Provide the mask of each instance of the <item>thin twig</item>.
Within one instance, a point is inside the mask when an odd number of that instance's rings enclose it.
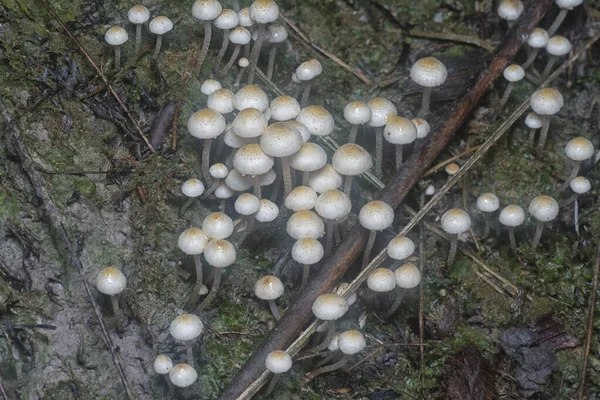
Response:
[[[589,359],[590,350],[591,346],[593,331],[596,297],[597,293],[600,265],[600,244],[599,242],[597,249],[594,265],[594,270],[593,277],[588,316],[587,336],[585,346],[584,355],[579,392],[579,400],[583,400],[585,395],[585,386],[587,366]]]
[[[92,59],[89,54],[78,40],[69,30],[62,20],[60,18],[50,7],[44,0],[39,0],[43,7],[52,15],[67,34],[75,43],[90,64],[95,70],[121,108],[126,114],[129,119],[134,125],[138,133],[144,141],[152,153],[155,153],[156,151],[131,114],[126,106],[119,97],[115,90],[114,90],[101,70]]]
[[[477,150],[482,146],[480,145],[472,147],[471,148],[438,164],[433,167],[429,169],[425,172],[424,177],[426,177],[436,172],[447,165],[460,158],[464,157],[464,156],[476,151]]]
[[[0,394],[2,394],[3,400],[9,400],[9,398],[5,390],[5,389],[2,384],[1,380],[0,381]],[[1,374],[0,377],[1,378]]]
[[[449,32],[429,32],[417,30],[411,30],[404,33],[408,36],[417,37],[440,40],[449,41],[460,43],[468,44],[477,46],[491,52],[495,50],[494,46],[478,38],[464,35],[457,34]]]

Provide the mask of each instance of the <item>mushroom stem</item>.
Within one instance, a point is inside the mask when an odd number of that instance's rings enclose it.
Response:
[[[284,198],[291,192],[292,188],[292,181],[288,157],[282,157],[281,160],[282,173],[283,177],[284,187]]]
[[[191,308],[194,306],[202,294],[202,290],[204,285],[203,282],[203,272],[201,260],[199,255],[193,255],[194,262],[195,266],[196,278],[196,282],[191,292],[187,301],[187,306]]]
[[[196,287],[198,290],[201,284],[202,286],[203,282],[203,272],[202,265],[200,257],[200,255],[194,253],[193,258],[195,264],[196,280]]]
[[[302,176],[302,186],[308,186],[308,181],[310,177],[310,172],[308,171],[303,171]]]
[[[210,164],[210,155],[213,139],[209,138],[210,139],[204,139],[204,142],[202,156],[202,174],[207,184],[211,184],[213,179],[209,172]]]
[[[228,72],[229,70],[232,66],[235,61],[236,61],[240,51],[240,45],[236,44],[230,58],[225,66],[223,70],[219,75],[220,76],[225,76]]]
[[[344,193],[348,195],[349,197],[351,194],[352,184],[353,180],[353,176],[347,175],[345,178],[344,189]]]
[[[542,121],[542,125],[538,141],[538,148],[543,148],[545,145],[549,129],[550,123],[550,116],[548,115],[542,115],[541,117]]]
[[[382,173],[382,161],[383,139],[383,127],[376,127],[375,130],[375,176],[381,179]]]
[[[173,385],[168,376],[168,373],[163,375],[164,379],[166,382],[168,386],[170,395],[174,396],[175,390],[174,385]]]
[[[499,110],[502,110],[506,104],[511,93],[514,88],[515,84],[515,82],[509,82],[501,99],[499,105]]]
[[[547,31],[549,36],[552,36],[557,30],[560,26],[564,20],[569,10],[565,8],[561,8],[561,9],[555,20]]]
[[[116,295],[111,295],[110,298],[113,311],[113,314],[115,318],[117,331],[118,333],[122,333],[124,331],[123,326],[123,315],[121,310],[118,304],[118,296]]]
[[[253,83],[255,71],[260,53],[265,36],[265,24],[258,24],[258,29],[257,38],[251,52],[249,62],[250,60],[249,69],[248,84],[252,85]]]
[[[532,242],[532,250],[535,250],[538,245],[542,235],[544,226],[544,222],[540,221],[539,221],[537,225],[535,233]]]
[[[447,263],[448,266],[452,265],[453,262],[456,254],[457,244],[457,236],[456,234],[452,234],[450,240],[450,248]]]
[[[121,50],[120,47],[122,46],[115,46],[115,67],[116,69],[120,69]]]
[[[219,72],[218,71],[222,61],[226,53],[229,43],[229,29],[227,29],[223,31],[223,40],[222,45],[217,56],[216,62],[214,68],[215,73]]]
[[[398,171],[400,168],[402,164],[403,160],[403,145],[399,144],[397,145],[396,146],[395,152],[396,154],[396,170]]]
[[[510,228],[509,226],[509,237],[511,249],[516,252],[517,250],[517,246],[515,234],[514,229],[515,228],[511,226]]]
[[[215,179],[211,186],[210,186],[204,194],[203,198],[208,198],[216,189],[220,184],[221,183],[221,179]]]
[[[301,103],[302,106],[306,106],[308,103],[308,101],[313,82],[312,81],[305,82],[304,85],[303,91],[300,103]]]
[[[372,250],[375,240],[377,232],[375,231],[370,231],[368,241],[363,254],[362,266],[363,270],[365,267],[369,262],[370,258],[370,254]]]
[[[183,342],[185,343],[187,358],[188,364],[193,366],[194,365],[193,346],[191,341],[187,341]]]
[[[271,395],[276,385],[279,380],[280,376],[280,374],[273,374],[273,375],[270,380],[269,384],[264,395],[264,397],[267,397]]]
[[[549,75],[554,65],[557,60],[557,56],[550,56],[548,60],[546,66],[541,75],[541,78],[540,78],[542,81],[546,79]]]
[[[574,203],[574,225],[577,236],[580,236],[579,232],[578,215],[578,198],[577,200],[578,195],[577,194]]]
[[[138,53],[140,48],[142,35],[142,24],[136,24],[136,34],[135,49],[135,53]]]
[[[303,264],[303,271],[301,287],[303,289],[308,281],[310,274],[310,265]]]
[[[239,12],[240,10],[240,5],[239,0],[232,0],[232,6],[234,11]]]
[[[274,300],[268,300],[268,303],[272,313],[274,317],[278,322],[281,317],[281,315],[279,310]]]
[[[270,81],[273,77],[275,60],[277,52],[277,44],[273,43],[271,46],[269,54],[268,66],[267,71],[267,76]]]
[[[388,311],[383,315],[384,318],[388,318],[392,316],[397,310],[401,303],[403,298],[403,294],[400,292],[399,288],[396,287],[394,290],[394,300]]]
[[[539,53],[540,49],[538,48],[533,48],[524,64],[522,66],[523,69],[527,69],[528,67],[532,65],[536,58]]]
[[[535,136],[537,129],[533,128],[530,129],[529,138],[529,144],[530,146],[534,146],[535,140]]]
[[[326,224],[326,239],[325,254],[327,254],[331,251],[333,239],[333,222],[327,221]]]
[[[195,70],[196,74],[199,74],[201,70],[209,49],[211,38],[212,33],[211,26],[211,21],[204,21],[203,23],[205,32],[201,50]]]
[[[213,282],[212,283],[210,292],[198,308],[199,311],[208,308],[217,295],[218,290],[220,285],[222,274],[222,268],[213,268],[214,272]]]
[[[341,243],[341,242],[340,223],[335,223],[333,228],[335,243],[337,244]]]
[[[418,114],[418,117],[421,118],[425,119],[425,117],[429,114],[430,100],[432,89],[431,87],[425,87],[423,91],[422,103],[421,108]]]
[[[161,49],[163,35],[157,35],[157,38],[155,48],[153,55],[153,57],[154,59],[158,58],[159,53]]]
[[[482,237],[485,238],[489,236],[491,228],[491,224],[492,224],[490,216],[489,217],[488,213],[483,213],[484,221],[484,229]]]
[[[317,369],[311,372],[306,375],[309,380],[313,379],[317,376],[322,374],[331,372],[336,370],[342,367],[347,363],[350,358],[350,356],[345,354],[340,360],[335,363]]]
[[[566,180],[565,184],[565,188],[569,185],[570,181],[577,177],[580,168],[581,162],[582,161],[574,161],[574,165],[572,170],[570,174]]]
[[[184,215],[183,214],[188,207],[193,203],[194,199],[195,198],[188,198],[188,199],[181,208],[179,212],[180,215]]]
[[[358,132],[358,125],[352,125],[350,133],[348,139],[348,143],[355,143],[356,141],[357,136]]]
[[[260,182],[258,174],[252,177],[252,178],[254,190],[254,195],[260,200],[262,199],[262,195]]]
[[[239,87],[243,76],[246,71],[247,68],[245,67],[240,67],[236,79],[234,83],[234,87]]]
[[[332,320],[331,321],[327,321],[327,332],[325,337],[321,343],[314,347],[310,348],[305,351],[307,353],[317,353],[325,349],[329,344],[335,335],[335,322],[336,321]]]

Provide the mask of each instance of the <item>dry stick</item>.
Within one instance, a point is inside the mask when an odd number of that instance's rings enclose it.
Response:
[[[502,73],[551,4],[553,0],[539,0],[531,4],[509,31],[490,64],[481,74],[477,82],[463,97],[462,101],[448,110],[440,121],[444,121],[421,144],[419,148],[420,152],[414,152],[398,172],[386,191],[378,198],[396,208],[412,188],[421,178],[425,170],[448,144],[457,130],[466,122],[470,114],[491,85]],[[247,399],[265,383],[262,379],[257,380],[265,370],[264,361],[267,355],[273,350],[286,348],[297,336],[299,330],[313,318],[311,308],[314,301],[319,295],[330,292],[338,281],[343,277],[362,250],[366,242],[367,232],[363,228],[355,227],[323,264],[286,311],[277,325],[232,380],[221,395],[219,399]],[[345,293],[347,295],[356,289],[373,269],[386,255],[385,251],[362,271]]]
[[[49,6],[44,0],[39,0],[43,7],[52,15],[67,34],[75,43],[89,63],[94,69],[117,102],[121,108],[126,114],[129,119],[134,125],[138,133],[144,141],[152,153],[155,153],[156,151],[131,114],[126,106],[121,100],[100,69],[92,59],[83,46],[73,34],[68,29],[64,23],[60,18]]]
[[[600,266],[600,244],[599,242],[597,249],[594,265],[594,269],[592,285],[592,289],[589,306],[588,319],[587,334],[584,353],[584,357],[581,376],[581,381],[579,391],[579,400],[583,400],[585,396],[585,387],[586,373],[589,357],[592,339],[593,331],[595,308],[596,296],[598,287],[598,283]]]
[[[111,354],[114,363],[124,387],[126,394],[129,399],[134,399],[131,392],[123,369],[117,356],[114,344],[104,322],[99,308],[93,296],[92,292],[83,272],[84,269],[78,257],[71,240],[63,224],[59,209],[54,204],[45,188],[43,179],[40,173],[35,169],[35,165],[28,152],[23,142],[21,135],[16,126],[10,124],[7,129],[6,136],[6,143],[7,147],[11,148],[20,160],[21,166],[27,175],[31,183],[35,190],[36,196],[41,200],[51,228],[56,233],[58,233],[67,249],[72,262],[76,268],[79,274],[97,319],[101,328],[104,340]]]
[[[477,46],[482,48],[490,52],[493,52],[495,48],[494,46],[478,38],[474,37],[456,34],[448,32],[430,32],[415,30],[411,30],[405,33],[407,36],[449,41],[468,44]],[[394,29],[393,31],[398,31]]]
[[[424,279],[425,242],[424,224],[419,224],[419,259],[418,263],[421,276],[421,280],[419,284],[419,312],[418,321],[419,327],[420,371],[421,394],[423,398],[425,398],[424,394],[425,390],[425,384],[424,369],[425,365],[424,344],[424,321],[423,317],[424,293],[423,285]],[[422,208],[425,203],[425,194],[422,192],[420,196],[420,200],[419,207]]]
[[[425,172],[424,177],[426,177],[436,172],[442,168],[456,160],[477,150],[482,146],[478,145],[477,145],[463,152],[444,161],[431,168]]]

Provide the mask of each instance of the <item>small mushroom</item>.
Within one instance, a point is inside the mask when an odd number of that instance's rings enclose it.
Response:
[[[523,223],[525,219],[525,215],[524,211],[521,207],[517,205],[512,204],[507,206],[502,209],[499,215],[499,222],[504,225],[508,227],[509,231],[509,235],[510,243],[512,250],[516,252],[517,248],[516,240],[514,231],[515,227],[519,226]]]
[[[315,201],[315,208],[320,217],[324,219],[326,223],[326,246],[325,251],[327,254],[331,250],[333,243],[333,237],[336,232],[339,237],[339,224],[346,220],[352,209],[352,204],[349,196],[340,190],[332,189],[321,194]]]
[[[504,107],[508,100],[511,93],[514,88],[515,84],[520,81],[525,77],[525,71],[521,66],[516,64],[512,64],[505,68],[503,72],[504,78],[509,82],[501,99],[499,105],[500,110]]]
[[[168,374],[173,367],[173,363],[170,357],[164,354],[159,354],[154,360],[153,365],[154,371],[158,374],[164,376],[166,382],[169,388],[170,393],[173,394],[174,392],[173,384],[168,377]]]
[[[292,248],[292,259],[302,265],[303,270],[301,287],[304,287],[308,281],[310,273],[310,266],[316,264],[323,258],[324,252],[324,248],[318,240],[311,238],[301,238],[296,241]]]
[[[534,112],[536,112],[542,119],[542,126],[538,143],[538,148],[544,148],[550,125],[550,117],[558,112],[564,104],[564,100],[563,97],[558,90],[551,88],[542,88],[533,93],[530,99],[530,105]]]
[[[149,28],[150,32],[157,35],[155,50],[153,54],[153,58],[157,58],[161,50],[162,42],[163,35],[167,33],[173,29],[173,23],[168,17],[164,16],[158,16],[150,21]]]
[[[572,171],[566,181],[569,182],[576,177],[578,173],[580,168],[581,162],[586,160],[592,157],[594,152],[594,147],[592,143],[587,139],[583,137],[578,137],[573,139],[568,142],[565,148],[565,153],[569,159],[571,159],[574,163]]]
[[[339,334],[338,343],[339,349],[344,355],[340,360],[333,364],[319,368],[307,374],[307,378],[311,380],[315,378],[316,376],[334,371],[344,366],[350,359],[352,355],[361,352],[366,346],[366,341],[363,334],[357,330],[349,330]]]
[[[274,71],[275,62],[277,51],[278,46],[288,38],[288,34],[287,30],[283,25],[279,24],[270,24],[269,27],[270,35],[269,39],[270,45],[269,58],[268,62],[267,75],[268,80],[272,80]]]
[[[254,0],[249,8],[251,18],[258,24],[257,38],[250,54],[250,62],[248,80],[248,85],[253,83],[255,71],[262,46],[266,36],[265,31],[266,25],[276,21],[279,16],[279,8],[276,2],[272,0]]]
[[[214,23],[216,28],[221,29],[223,33],[222,45],[218,54],[213,71],[218,72],[222,61],[226,53],[230,40],[229,41],[230,30],[238,26],[239,20],[238,14],[234,10],[228,9],[223,9],[220,15],[215,19]]]
[[[170,380],[175,386],[183,388],[187,387],[193,384],[196,380],[198,375],[195,369],[191,365],[184,363],[175,365],[170,371],[169,376]]]
[[[477,209],[483,214],[485,221],[485,229],[484,227],[483,237],[489,236],[490,227],[491,223],[490,219],[490,215],[498,210],[500,205],[500,201],[496,195],[492,193],[484,193],[478,197],[477,202]]]
[[[506,20],[510,28],[515,21],[519,16],[520,16],[524,9],[524,7],[521,0],[502,0],[499,5],[497,11],[500,18]]]
[[[336,172],[345,176],[344,191],[346,194],[350,196],[352,187],[353,178],[368,171],[373,166],[373,161],[370,154],[362,147],[356,144],[348,143],[339,147],[335,152],[332,158],[332,165]]]
[[[548,60],[545,68],[541,75],[541,80],[545,80],[549,76],[552,69],[558,58],[559,57],[569,54],[571,50],[572,46],[569,40],[563,36],[557,35],[550,38],[546,47],[546,50],[550,56]]]
[[[528,210],[531,215],[535,217],[538,221],[532,244],[532,250],[535,250],[539,243],[545,223],[555,219],[559,211],[559,206],[557,201],[551,197],[544,194],[533,199],[530,204]]]
[[[578,176],[571,180],[569,184],[571,189],[574,193],[573,197],[569,201],[574,201],[574,221],[576,234],[579,236],[578,213],[579,213],[578,206],[578,197],[582,194],[587,193],[591,188],[591,183],[586,177]]]
[[[132,7],[128,10],[128,20],[136,26],[136,31],[135,52],[137,53],[140,47],[142,34],[142,25],[149,20],[150,16],[149,10],[144,6],[140,4]]]
[[[556,4],[561,8],[561,10],[548,30],[548,32],[551,36],[555,32],[556,32],[564,20],[569,10],[571,10],[576,7],[580,5],[584,0],[556,0]]]
[[[207,289],[203,282],[203,271],[200,256],[203,252],[208,240],[204,232],[200,229],[192,227],[180,233],[178,240],[178,246],[181,251],[188,255],[192,255],[194,260],[196,276],[196,282],[188,299],[187,304],[191,306],[195,304],[201,295],[205,294]]]
[[[395,280],[397,287],[396,296],[392,304],[389,309],[384,315],[385,318],[392,316],[398,308],[403,298],[403,290],[411,289],[418,286],[421,282],[421,271],[413,264],[407,263],[395,270]]]
[[[229,41],[234,45],[234,49],[229,59],[224,68],[219,75],[222,76],[226,76],[233,64],[238,58],[240,52],[241,46],[246,45],[251,41],[251,33],[244,26],[238,26],[230,30],[229,37]],[[238,80],[237,78],[234,86],[238,86],[241,79],[241,69]],[[241,63],[243,58],[247,64],[244,68],[249,65],[248,59],[244,57],[239,60]]]
[[[318,60],[314,59],[310,59],[302,63],[297,67],[295,72],[297,79],[301,81],[303,88],[303,92],[300,100],[300,104],[307,105],[310,92],[314,82],[322,72],[323,68],[321,64]]]
[[[362,227],[370,231],[369,238],[363,254],[362,268],[366,267],[370,260],[370,254],[374,244],[377,232],[386,229],[392,225],[394,218],[394,211],[392,207],[385,202],[379,200],[375,200],[369,202],[362,207],[359,213],[359,220]]]
[[[523,70],[529,68],[534,62],[541,49],[545,48],[549,40],[549,36],[547,31],[542,28],[538,27],[532,31],[527,40],[527,43],[531,49],[528,58],[522,66]]]
[[[292,238],[297,239],[308,238],[319,239],[324,233],[325,229],[324,224],[317,214],[309,210],[302,210],[291,215],[286,224],[286,231]]]
[[[265,360],[265,366],[267,370],[273,374],[265,393],[263,397],[268,397],[273,391],[278,381],[281,374],[286,372],[290,370],[293,364],[292,359],[288,353],[284,351],[280,350],[275,350],[268,354]]]
[[[352,125],[350,133],[348,137],[348,143],[355,143],[357,136],[358,132],[358,128],[369,122],[371,118],[371,110],[367,104],[361,101],[352,101],[345,106],[343,114],[346,121]]]
[[[202,165],[202,174],[206,183],[208,184],[212,183],[212,179],[209,173],[211,147],[213,140],[223,133],[226,128],[226,119],[218,112],[208,108],[206,108],[196,112],[188,119],[187,128],[190,134],[195,137],[203,140]]]
[[[204,36],[202,46],[196,66],[195,70],[196,74],[199,74],[201,70],[209,49],[211,40],[212,31],[211,26],[212,26],[211,21],[215,20],[222,12],[222,7],[218,0],[196,0],[192,7],[192,16],[199,21],[204,27]]]
[[[414,142],[417,137],[417,129],[413,122],[409,119],[395,115],[389,117],[385,126],[383,133],[385,139],[391,144],[395,145],[396,155],[396,170],[399,170],[402,164],[403,158],[403,146]]]
[[[465,232],[471,227],[471,219],[467,212],[458,208],[454,208],[446,211],[441,218],[441,224],[444,231],[451,235],[450,242],[451,242],[450,249],[447,261],[447,265],[451,265],[456,255],[457,239],[457,235]]]
[[[187,208],[191,205],[194,200],[203,194],[205,189],[203,184],[200,180],[196,178],[192,178],[184,182],[182,186],[182,192],[188,199],[185,203],[180,210],[180,214],[183,214]]]
[[[268,275],[261,278],[256,282],[254,290],[256,296],[262,300],[267,300],[272,313],[275,319],[278,320],[282,317],[275,302],[284,292],[284,286],[280,279],[275,276]]]
[[[181,314],[172,321],[169,327],[169,332],[174,339],[182,341],[186,348],[188,364],[194,365],[193,346],[192,341],[199,337],[202,333],[204,329],[204,325],[200,319],[196,315],[190,314]],[[171,381],[177,386],[182,387],[172,380]],[[177,367],[176,365],[173,369]],[[171,379],[172,375],[170,375]]]
[[[348,311],[349,307],[348,301],[337,294],[329,293],[318,296],[313,303],[312,308],[313,313],[318,320],[327,321],[327,333],[325,339],[318,345],[307,350],[308,353],[321,351],[327,347],[335,333],[335,321],[339,319]]]
[[[265,129],[260,137],[260,147],[268,156],[280,158],[284,185],[284,197],[292,190],[292,182],[289,162],[289,158],[300,150],[303,144],[302,138],[299,132],[290,128],[286,123],[281,122],[277,122],[270,125]]]
[[[397,236],[388,243],[386,250],[388,256],[394,260],[401,261],[406,259],[414,253],[415,249],[415,245],[413,241],[409,238],[405,236]],[[400,263],[394,263],[394,265],[398,265]]]
[[[96,285],[98,291],[109,296],[110,298],[112,307],[116,322],[118,332],[123,332],[123,316],[120,308],[118,304],[118,296],[126,287],[127,280],[124,274],[118,269],[114,267],[106,267],[97,274]]]
[[[429,113],[431,92],[433,88],[441,85],[446,81],[447,75],[447,70],[444,64],[434,57],[427,57],[419,60],[411,67],[410,76],[413,81],[424,88],[421,108],[418,114],[419,118],[425,118]]]
[[[391,101],[382,97],[377,97],[370,100],[367,104],[371,112],[371,116],[368,125],[375,129],[375,175],[379,178],[381,178],[382,171],[383,135],[384,127],[387,124],[390,117],[397,115],[397,109]]]
[[[533,146],[535,142],[535,135],[537,130],[542,127],[543,123],[542,118],[538,114],[534,112],[529,112],[525,119],[526,126],[530,129],[529,138],[529,146]]]
[[[236,250],[233,244],[226,240],[222,239],[212,239],[206,246],[204,252],[204,256],[207,263],[213,267],[214,271],[212,286],[208,295],[199,306],[199,310],[206,309],[216,297],[220,285],[223,269],[233,264],[236,260]]]
[[[115,54],[115,68],[120,70],[121,49],[121,45],[128,41],[128,34],[126,30],[118,26],[112,26],[105,34],[105,40],[109,45],[114,46]]]

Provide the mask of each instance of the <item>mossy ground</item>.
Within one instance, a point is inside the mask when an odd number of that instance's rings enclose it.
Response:
[[[193,265],[176,247],[177,235],[188,226],[199,225],[205,215],[219,205],[215,202],[196,203],[180,216],[180,185],[185,179],[199,175],[201,144],[187,134],[184,121],[207,100],[198,89],[213,61],[209,56],[202,79],[192,78],[183,86],[191,49],[202,41],[199,26],[190,16],[191,1],[148,2],[154,14],[165,14],[177,22],[156,65],[150,61],[149,53],[134,63],[132,40],[124,48],[125,73],[112,81],[112,54],[103,43],[103,32],[111,25],[124,23],[126,11],[135,1],[47,1],[103,70],[146,133],[160,105],[184,97],[178,121],[178,151],[169,151],[170,136],[161,153],[139,160],[135,145],[122,126],[135,133],[80,52],[36,0],[6,0],[0,6],[0,105],[2,126],[12,123],[21,131],[27,148],[43,174],[51,199],[62,212],[85,269],[83,278],[76,273],[49,229],[29,181],[4,146],[0,146],[0,278],[0,375],[3,386],[20,399],[116,399],[125,396],[80,280],[93,281],[99,268],[115,264],[128,276],[128,288],[121,302],[128,319],[123,337],[116,336],[109,301],[94,293],[112,333],[133,391],[141,398],[168,398],[165,381],[152,372],[152,358],[159,351],[183,362],[185,350],[168,336],[168,324],[181,309],[192,283]],[[444,361],[467,343],[474,343],[490,361],[497,352],[498,333],[511,326],[526,326],[543,313],[554,312],[570,334],[583,340],[591,285],[594,246],[600,239],[600,213],[596,188],[580,199],[580,237],[573,230],[573,204],[563,207],[558,219],[547,227],[539,249],[533,252],[528,244],[536,223],[529,220],[517,231],[520,257],[511,254],[505,232],[480,241],[479,258],[534,298],[516,310],[511,308],[512,299],[498,293],[472,273],[474,265],[460,255],[452,267],[444,267],[447,244],[427,233],[424,288],[425,348],[424,389],[421,385],[418,346],[418,295],[408,292],[399,313],[391,320],[381,320],[365,297],[342,326],[355,329],[359,318],[366,316],[364,331],[369,337],[364,361],[353,365],[347,376],[340,373],[320,377],[306,385],[302,375],[313,367],[311,358],[303,361],[279,383],[276,399],[366,398],[392,390],[398,398],[434,397],[440,393]],[[476,11],[472,1],[380,1],[381,8],[369,1],[285,1],[280,6],[286,17],[315,42],[358,69],[382,88],[373,91],[349,72],[294,37],[279,53],[274,81],[289,94],[295,91],[289,77],[299,61],[318,56],[326,71],[314,87],[312,101],[331,110],[337,121],[334,138],[342,143],[347,129],[340,112],[348,101],[381,95],[393,99],[402,115],[413,116],[419,100],[416,87],[407,78],[408,67],[416,58],[433,53],[447,62],[451,71],[462,71],[432,108],[439,114],[467,82],[468,72],[476,72],[487,51],[472,46],[403,36],[398,25],[434,32],[446,30],[465,35],[480,35],[493,44],[500,41],[505,30],[485,0]],[[221,293],[211,309],[201,314],[207,330],[196,346],[199,382],[180,394],[186,398],[214,399],[275,324],[266,306],[253,297],[253,282],[271,272],[283,249],[292,245],[284,231],[284,221],[260,227],[238,252],[238,263],[225,271]],[[569,101],[553,123],[551,142],[544,151],[527,146],[527,131],[520,122],[467,176],[469,211],[476,221],[475,233],[480,235],[482,222],[473,206],[475,196],[487,191],[497,192],[503,204],[516,203],[525,208],[533,197],[544,192],[564,200],[570,195],[557,189],[571,167],[562,150],[567,140],[578,134],[591,138],[598,129],[598,113],[588,114],[593,97],[598,97],[599,65],[587,63],[583,74],[574,73],[556,83]],[[440,161],[482,142],[487,136],[495,100],[505,85],[501,81],[470,123],[440,157]],[[580,380],[582,347],[559,352],[559,366],[545,392],[563,398],[574,397]],[[597,339],[592,345],[587,387],[596,394],[600,383],[599,345]],[[280,304],[283,308],[295,298],[298,273],[289,261],[282,272],[288,288]],[[426,218],[431,224],[448,206],[462,204],[462,189],[457,188]],[[587,33],[577,23],[584,18],[580,9],[567,20],[568,32],[575,32],[575,48],[581,45]],[[356,210],[377,193],[362,181],[354,199]],[[526,83],[517,88],[507,109],[519,104],[536,86]],[[52,324],[57,329],[31,328],[9,330],[24,324]],[[388,151],[384,178],[393,174],[392,151]],[[597,167],[583,170],[594,185],[599,179]],[[115,113],[103,119],[93,109],[101,105]],[[440,171],[430,178],[438,188],[447,179]],[[154,40],[145,35],[143,47],[150,53]],[[451,312],[455,316],[445,332],[441,327]],[[234,75],[224,78],[224,87],[231,87]],[[366,137],[359,140],[371,149]]]

